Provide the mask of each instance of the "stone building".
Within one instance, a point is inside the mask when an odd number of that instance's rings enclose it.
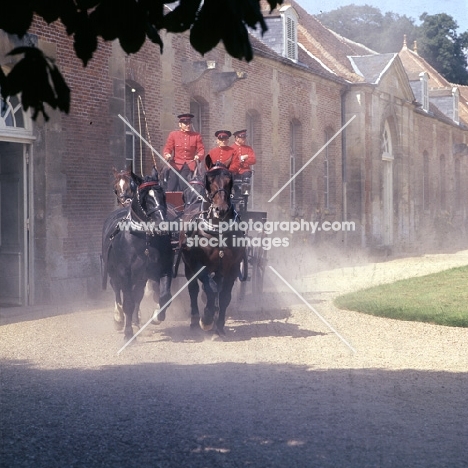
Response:
[[[32,121],[29,114],[23,112],[16,97],[9,100],[0,117],[0,183],[1,187],[0,304],[7,305],[52,303],[99,293],[101,230],[103,220],[117,204],[111,189],[113,165],[121,170],[131,161],[136,172],[147,174],[154,163],[161,167],[158,156],[169,132],[177,127],[176,115],[188,111],[195,115],[194,127],[201,132],[207,151],[215,146],[214,133],[220,128],[248,130],[248,142],[257,152],[251,208],[266,210],[272,220],[304,219],[334,222],[351,221],[357,226],[353,232],[321,233],[320,242],[384,251],[407,252],[467,242],[468,139],[466,89],[446,82],[406,45],[399,54],[380,54],[331,32],[293,1],[267,16],[268,32],[259,38],[253,30],[251,38],[255,58],[250,64],[228,57],[222,45],[202,57],[193,51],[186,36],[165,34],[163,55],[153,44],[145,44],[139,53],[127,57],[116,43],[103,43],[85,69],[74,56],[72,42],[61,26],[37,21],[28,36],[21,41],[0,32],[0,64],[7,72],[14,62],[5,52],[25,42],[38,45],[56,61],[73,93],[70,115],[50,112],[50,120]],[[151,150],[131,129],[124,119],[152,146]],[[408,65],[414,54],[422,71]],[[298,176],[286,184],[306,164]]]

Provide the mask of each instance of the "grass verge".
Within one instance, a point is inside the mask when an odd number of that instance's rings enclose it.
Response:
[[[417,321],[455,327],[468,327],[468,266],[463,266],[424,276],[412,278],[374,287],[337,297],[334,301],[335,306],[341,309],[351,310],[377,316],[409,321]]]

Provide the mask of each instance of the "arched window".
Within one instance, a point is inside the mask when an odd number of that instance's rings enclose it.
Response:
[[[427,151],[424,151],[423,156],[423,162],[422,195],[422,205],[424,211],[428,211],[430,207],[430,199],[429,176],[429,157]]]
[[[291,179],[301,167],[301,124],[296,120],[292,120],[290,123],[290,171],[289,175]],[[299,195],[299,176],[291,180],[290,185],[290,208],[294,213],[297,209],[300,202]]]
[[[454,186],[455,196],[455,207],[457,211],[461,209],[462,205],[462,198],[461,175],[461,168],[460,159],[458,158],[456,159],[455,160],[454,168],[455,172],[454,177],[455,188]]]
[[[261,146],[261,128],[260,123],[259,116],[258,112],[252,110],[248,110],[246,114],[246,125],[248,142],[246,144],[250,145],[253,149],[256,154],[257,160],[256,166],[253,167],[251,182],[251,194],[249,197],[249,204],[248,208],[253,210],[255,205],[256,199],[256,191],[255,186],[260,187],[256,182],[261,182],[260,177],[260,171],[256,171],[256,167],[260,164],[258,150]],[[256,172],[258,173],[256,178]]]
[[[335,140],[331,141],[330,140],[333,136],[335,132],[331,128],[327,128],[324,133],[324,142],[326,145],[323,151],[324,158],[323,173],[324,181],[323,185],[324,201],[324,209],[328,210],[333,209],[335,202],[335,191],[336,187],[335,174],[336,144]]]
[[[441,154],[439,162],[440,168],[439,174],[440,176],[440,209],[445,211],[446,207],[446,177],[445,156]]]
[[[382,135],[382,159],[387,160],[392,160],[394,159],[393,155],[392,144],[390,129],[388,122],[389,121],[385,121],[384,129]]]
[[[190,113],[194,115],[194,117],[192,120],[192,126],[193,130],[201,134],[205,145],[213,139],[209,132],[208,120],[209,116],[209,111],[208,104],[203,98],[199,97],[193,97],[190,101]],[[210,148],[204,148],[207,150]]]
[[[13,97],[8,97],[6,101],[1,98],[0,111],[0,126],[4,127],[19,128],[25,128],[25,123],[23,115],[23,112],[19,98],[16,96],[11,96]]]
[[[149,140],[144,104],[144,93],[143,88],[135,83],[127,82],[125,86],[125,115],[128,122],[144,139]],[[134,171],[143,175],[145,172],[145,163],[146,155],[149,150],[141,138],[137,135],[126,125],[125,127],[126,137],[126,144],[125,148],[126,160],[126,166],[131,164]]]

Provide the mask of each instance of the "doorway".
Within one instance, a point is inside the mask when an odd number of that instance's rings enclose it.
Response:
[[[30,266],[29,262],[30,256],[29,209],[29,179],[28,174],[29,144],[0,141],[0,306],[15,306],[30,305],[30,293],[29,282]]]

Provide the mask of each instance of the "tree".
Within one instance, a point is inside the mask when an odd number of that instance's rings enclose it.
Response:
[[[341,35],[356,42],[360,43],[380,53],[393,52],[398,52],[402,46],[404,33],[409,41],[413,41],[417,36],[417,28],[414,23],[413,19],[390,12],[383,14],[378,8],[367,5],[360,6],[352,4],[318,15],[318,19],[327,27]]]
[[[452,17],[444,13],[433,15],[429,15],[425,12],[419,17],[422,22],[418,41],[418,51],[421,56],[450,82],[464,85],[468,84],[467,58],[463,49],[468,47],[468,32],[465,32],[460,35],[457,34],[458,25]]]
[[[30,28],[35,16],[42,18],[49,24],[58,21],[64,25],[68,35],[73,36],[75,53],[85,67],[98,47],[98,38],[108,41],[118,40],[124,51],[129,54],[138,52],[147,39],[163,48],[163,44],[159,32],[163,29],[173,33],[181,33],[190,30],[190,41],[193,48],[204,55],[222,41],[228,54],[236,58],[250,61],[253,56],[246,26],[255,28],[259,25],[263,34],[267,29],[260,7],[260,0],[186,0],[182,0],[169,12],[164,8],[164,4],[175,3],[160,0],[0,0],[0,30],[23,37]],[[55,64],[36,48],[23,47],[10,51],[11,55],[24,54],[7,76],[0,66],[0,88],[3,99],[21,93],[23,109],[33,108],[35,119],[41,112],[47,120],[44,103],[68,113],[70,100],[70,90]],[[268,0],[271,10],[284,0]],[[228,16],[229,21],[219,21]]]

